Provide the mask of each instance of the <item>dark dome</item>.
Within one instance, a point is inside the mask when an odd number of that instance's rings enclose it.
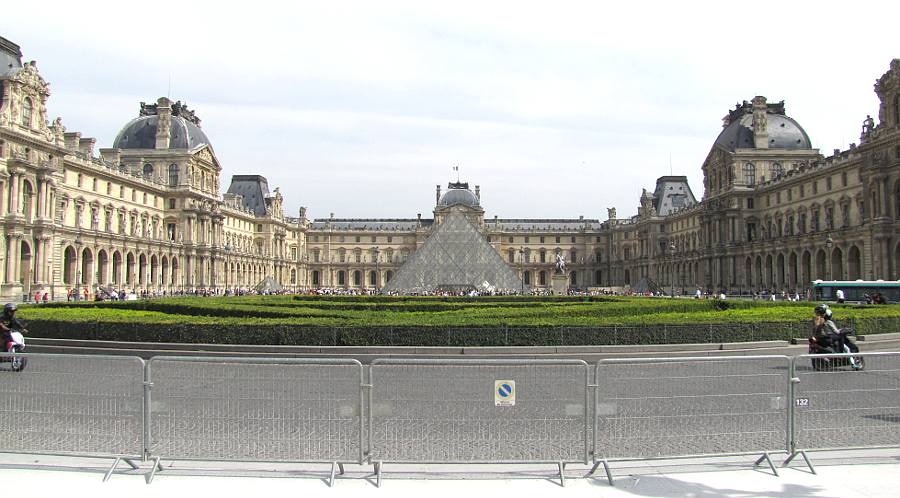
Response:
[[[812,148],[808,135],[798,123],[791,118],[781,114],[767,113],[767,127],[770,149],[778,149],[799,150]],[[752,114],[748,113],[735,120],[722,131],[716,140],[715,144],[732,152],[737,149],[750,148],[755,148],[752,124]]]
[[[154,149],[156,145],[156,139],[158,116],[154,115],[137,117],[124,126],[117,136],[113,144],[113,148],[126,149]],[[210,145],[209,140],[199,126],[179,116],[172,116],[170,134],[169,149],[193,149],[202,144]]]
[[[438,206],[447,207],[458,204],[461,204],[472,207],[479,207],[479,201],[473,192],[467,189],[451,189],[444,193],[438,202]]]

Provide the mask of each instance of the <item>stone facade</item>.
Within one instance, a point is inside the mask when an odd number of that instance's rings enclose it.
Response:
[[[874,85],[881,102],[877,121],[865,120],[859,143],[825,157],[812,147],[802,128],[786,115],[784,103],[771,104],[759,96],[729,112],[724,127],[703,164],[705,194],[698,202],[684,177],[660,177],[654,192],[643,191],[637,216],[620,220],[611,208],[606,219],[484,219],[480,188],[453,182],[444,193],[437,188],[432,216],[400,219],[307,219],[304,207],[296,218],[285,216],[280,191],[270,192],[264,176],[235,175],[226,194],[220,195],[220,164],[194,113],[181,103],[162,98],[153,104],[141,104],[138,117],[123,127],[112,148],[95,150],[95,139],[65,131],[60,118],[48,122],[47,103],[50,92],[34,62],[22,63],[19,47],[0,37],[0,83],[0,213],[5,251],[0,254],[0,297],[8,300],[45,292],[59,300],[73,287],[93,294],[99,286],[152,291],[251,289],[268,276],[288,289],[331,287],[365,290],[382,288],[450,211],[462,212],[530,287],[550,289],[557,252],[565,257],[570,288],[627,287],[652,283],[665,290],[804,291],[812,279],[899,279],[900,271],[900,59]]]

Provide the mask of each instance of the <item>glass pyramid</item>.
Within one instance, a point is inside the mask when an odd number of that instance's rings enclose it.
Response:
[[[422,245],[397,272],[393,279],[385,285],[384,292],[415,293],[443,291],[466,292],[473,290],[484,292],[521,292],[522,282],[516,273],[461,212],[451,211]]]

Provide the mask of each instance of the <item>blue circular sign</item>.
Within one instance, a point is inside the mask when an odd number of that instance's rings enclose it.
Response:
[[[512,393],[512,389],[510,385],[506,383],[504,383],[499,386],[498,390],[498,394],[502,397],[506,398],[507,397]]]

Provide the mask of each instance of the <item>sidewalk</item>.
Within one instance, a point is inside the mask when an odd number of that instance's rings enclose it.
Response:
[[[330,465],[307,465],[164,462],[165,469],[148,486],[143,476],[151,464],[138,471],[119,471],[106,483],[101,480],[110,462],[106,460],[28,455],[0,455],[0,481],[6,494],[13,494],[20,498],[62,496],[74,498],[131,497],[210,498],[237,497],[316,496],[339,497],[382,496],[401,497],[468,496],[653,497],[896,497],[900,488],[900,450],[870,450],[861,452],[839,452],[811,454],[819,475],[814,475],[805,467],[779,468],[780,477],[776,477],[766,468],[752,469],[752,458],[722,458],[708,461],[624,462],[612,464],[617,486],[609,487],[602,470],[590,478],[582,478],[588,468],[582,465],[569,466],[565,488],[554,475],[555,469],[542,466],[400,466],[385,465],[382,488],[376,488],[370,467],[347,466],[347,478],[338,479],[332,489],[327,486]]]

